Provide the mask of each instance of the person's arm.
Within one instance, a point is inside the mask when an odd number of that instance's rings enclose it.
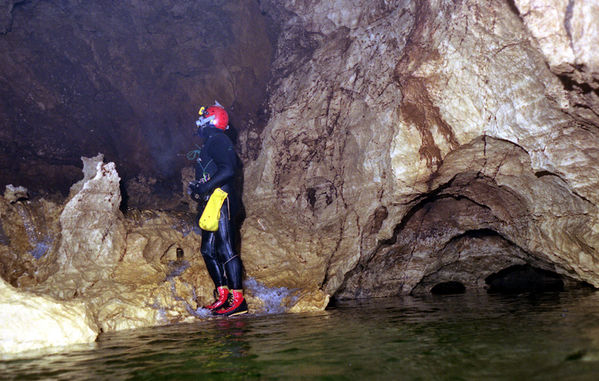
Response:
[[[209,154],[217,167],[217,172],[207,182],[194,185],[194,192],[202,195],[211,193],[218,187],[222,186],[234,177],[235,173],[236,156],[232,145],[229,139],[224,135],[218,135],[210,142],[211,144],[207,148]]]

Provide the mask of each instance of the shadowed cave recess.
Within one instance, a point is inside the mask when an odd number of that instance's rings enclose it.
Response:
[[[235,139],[239,132],[263,128],[266,89],[272,52],[272,23],[262,14],[256,2],[202,0],[191,2],[155,0],[81,3],[77,1],[52,2],[33,0],[11,0],[2,3],[0,23],[0,83],[2,90],[0,98],[0,168],[0,185],[12,184],[26,186],[33,195],[59,194],[66,196],[71,185],[81,178],[81,156],[91,157],[103,152],[106,160],[116,162],[129,207],[174,207],[173,194],[180,193],[181,169],[189,164],[185,155],[194,148],[195,119],[200,106],[213,104],[215,99],[226,106],[230,113],[231,137]]]
[[[184,190],[193,173],[186,153],[197,148],[193,135],[198,107],[218,100],[229,111],[231,129],[227,132],[235,142],[244,170],[239,179],[246,211],[240,229],[245,278],[294,295],[281,299],[286,311],[324,310],[331,300],[472,292],[538,292],[599,285],[599,224],[598,220],[599,100],[595,61],[582,55],[555,64],[535,35],[544,20],[531,19],[527,1],[344,1],[338,2],[133,0],[105,2],[9,0],[0,7],[0,185],[26,186],[29,195],[3,199],[0,232],[1,276],[12,285],[69,300],[88,297],[102,331],[156,324],[158,317],[125,325],[110,320],[109,295],[102,280],[108,277],[121,287],[142,282],[135,307],[172,322],[183,321],[194,303],[209,300],[212,290],[199,253],[199,239],[193,233],[194,205]],[[178,247],[183,249],[190,264],[174,277],[166,277]],[[98,251],[105,253],[90,276],[81,276]],[[258,310],[268,304],[250,290],[248,302]],[[90,212],[103,216],[100,221],[71,219]],[[82,213],[70,202],[78,196],[88,208]],[[593,42],[575,40],[574,55]],[[572,21],[568,28],[591,28]],[[88,238],[77,228],[89,225]],[[73,248],[69,238],[85,241]],[[555,36],[564,35],[559,23]]]
[[[562,267],[541,255],[530,254],[527,241],[521,246],[517,240],[531,229],[531,216],[525,200],[509,188],[498,186],[494,180],[477,173],[459,173],[447,183],[412,207],[395,230],[392,238],[380,244],[373,255],[358,265],[347,277],[344,286],[336,293],[339,299],[408,294],[419,296],[430,294],[459,294],[467,291],[514,294],[562,291],[566,288],[592,287],[585,282],[577,280]]]
[[[393,238],[381,243],[373,255],[348,274],[345,284],[336,294],[340,299],[405,294],[420,296],[431,294],[443,295],[469,292],[481,292],[515,294],[562,291],[566,288],[591,287],[587,283],[575,279],[563,268],[542,256],[532,254],[524,247],[506,237],[518,237],[521,233],[530,229],[530,215],[524,200],[511,190],[499,186],[491,179],[476,173],[460,173],[448,183],[416,204],[395,229]]]

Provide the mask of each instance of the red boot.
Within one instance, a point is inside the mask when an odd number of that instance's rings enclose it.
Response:
[[[214,310],[219,308],[223,306],[227,301],[229,295],[229,291],[228,287],[224,286],[221,286],[216,289],[214,293],[215,295],[216,301],[209,305],[203,307],[210,310]]]
[[[223,316],[233,316],[248,313],[248,308],[245,299],[241,290],[232,290],[229,295],[227,302],[227,304],[220,309],[216,310],[213,310],[213,314]]]

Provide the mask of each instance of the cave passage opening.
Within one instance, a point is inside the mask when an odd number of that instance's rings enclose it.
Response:
[[[488,276],[485,281],[488,286],[488,293],[514,294],[529,293],[554,292],[560,292],[564,290],[564,282],[561,276],[553,271],[537,268],[529,264],[523,265],[514,265],[501,270]]]
[[[373,254],[365,257],[347,276],[335,296],[340,299],[347,299],[404,295],[420,296],[457,294],[469,292],[482,292],[508,294],[558,292],[578,287],[580,282],[542,252],[532,251],[528,244],[527,234],[535,231],[535,222],[530,219],[530,207],[528,199],[515,187],[499,184],[492,178],[475,171],[457,173],[420,199],[416,199],[395,226],[391,237],[380,241]],[[504,142],[477,142],[483,152],[494,144],[504,145]],[[515,154],[524,154],[516,149]]]
[[[456,281],[449,281],[443,282],[437,284],[431,288],[431,293],[435,295],[439,295],[460,294],[466,292],[466,288],[462,282]]]

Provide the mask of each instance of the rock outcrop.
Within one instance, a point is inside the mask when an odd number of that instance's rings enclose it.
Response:
[[[581,123],[596,126],[599,112],[599,58],[594,48],[599,45],[599,4],[593,1],[570,1],[516,0],[515,3],[526,26],[534,38],[543,54],[550,69],[564,84],[569,102],[570,114]]]
[[[49,313],[31,314],[31,318],[16,319],[23,325],[33,326],[46,324],[43,319],[54,319],[56,325],[68,327],[63,330],[50,330],[37,341],[24,336],[22,340],[14,338],[15,333],[2,332],[1,341],[6,343],[4,350],[10,352],[50,345],[62,345],[72,342],[93,341],[98,333],[137,327],[161,325],[194,318],[196,310],[196,298],[201,301],[211,297],[210,280],[199,260],[199,234],[190,234],[193,228],[188,216],[155,212],[133,212],[126,218],[119,209],[121,198],[119,187],[120,179],[113,163],[103,163],[103,154],[93,158],[84,158],[84,179],[72,186],[70,199],[63,205],[44,200],[18,201],[11,203],[1,198],[2,232],[3,239],[0,252],[2,276],[20,289],[5,286],[7,293],[2,295],[1,300],[7,312],[13,315],[39,303],[42,312],[47,304]],[[72,325],[77,319],[85,321],[96,334],[85,338],[73,334],[70,342],[68,326]],[[177,259],[175,251],[178,247],[187,252],[187,257]]]
[[[125,216],[119,208],[120,203],[119,176],[113,163],[104,163],[102,154],[92,158],[82,158],[84,178],[72,186],[69,199],[62,205],[44,199],[28,200],[7,200],[0,196],[0,276],[13,285],[3,284],[0,291],[1,317],[14,320],[0,331],[0,350],[8,353],[50,346],[93,341],[100,332],[169,324],[210,317],[210,312],[199,307],[212,301],[214,286],[206,270],[200,251],[201,240],[194,213],[141,210],[129,210]],[[246,295],[253,313],[279,313],[294,307],[297,311],[314,309],[314,303],[307,301],[301,291],[284,288],[266,288],[259,281],[248,278],[246,282]],[[37,330],[31,330],[31,334],[19,336],[16,327],[46,325],[50,328],[34,340]],[[32,314],[26,311],[39,303],[40,311]],[[14,194],[12,186],[7,194]],[[87,334],[87,327],[95,334]]]
[[[526,264],[599,287],[599,166],[599,119],[596,109],[596,67],[593,42],[599,36],[595,5],[581,1],[546,2],[416,1],[402,0],[376,3],[361,1],[261,2],[263,9],[283,21],[274,64],[269,106],[271,117],[261,136],[262,150],[246,167],[244,200],[248,214],[243,228],[243,253],[247,273],[272,285],[289,285],[344,298],[429,292],[435,284],[456,281],[471,290],[483,290],[490,275],[509,267]],[[567,48],[557,59],[550,52]]]
[[[98,327],[94,323],[83,302],[66,302],[53,299],[47,296],[41,296],[17,290],[0,278],[0,318],[3,322],[0,326],[0,358],[7,354],[43,348],[93,342],[99,333]]]

